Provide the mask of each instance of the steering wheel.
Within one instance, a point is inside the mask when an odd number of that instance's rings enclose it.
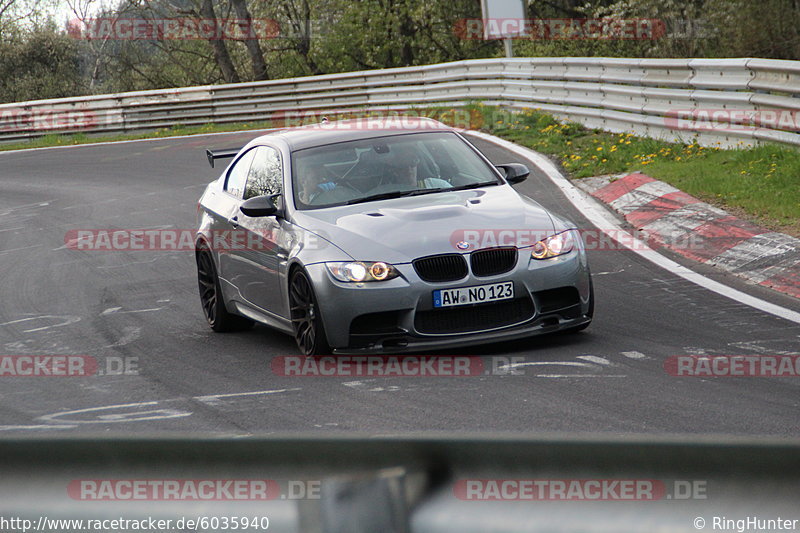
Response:
[[[347,181],[341,180],[333,182],[335,186],[334,190],[337,189],[343,189],[348,190],[357,194],[362,194],[362,192],[350,183]]]

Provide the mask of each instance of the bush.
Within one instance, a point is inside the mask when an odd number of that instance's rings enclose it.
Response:
[[[16,39],[0,42],[0,102],[10,102],[65,97],[86,94],[87,88],[83,74],[79,43],[52,28],[44,28],[22,33]]]

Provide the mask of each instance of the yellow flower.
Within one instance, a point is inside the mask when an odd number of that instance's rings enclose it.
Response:
[[[601,151],[604,149],[602,148],[604,147],[600,146],[596,148],[596,151]]]

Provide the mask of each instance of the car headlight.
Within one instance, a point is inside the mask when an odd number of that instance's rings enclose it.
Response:
[[[531,249],[531,258],[541,260],[565,254],[573,250],[575,243],[572,231],[569,230],[550,236],[535,243]]]
[[[330,262],[325,265],[330,273],[338,280],[344,282],[367,282],[384,281],[398,277],[399,273],[394,266],[384,262]]]

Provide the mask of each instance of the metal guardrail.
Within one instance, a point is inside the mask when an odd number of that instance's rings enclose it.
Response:
[[[102,520],[170,520],[231,517],[268,518],[268,532],[299,533],[458,533],[558,531],[587,533],[612,531],[689,533],[702,529],[695,517],[708,519],[707,531],[737,527],[712,527],[712,517],[796,518],[800,459],[800,442],[796,440],[707,437],[552,435],[493,435],[418,437],[296,437],[276,435],[235,439],[206,439],[191,435],[163,438],[109,438],[108,434],[68,438],[0,439],[0,518],[19,517],[37,524],[39,517]],[[609,482],[613,485],[638,481],[662,487],[649,497],[613,489],[601,498],[570,492],[541,497],[488,490],[492,483],[536,481],[542,483]],[[203,499],[198,493],[168,496],[158,489],[116,494],[123,482],[160,484],[168,480],[198,483],[219,480],[233,483],[268,482],[273,488],[269,495],[250,496],[248,492],[220,493],[217,500]],[[38,530],[81,531],[92,527],[44,528]],[[173,529],[223,530],[211,524],[207,527],[177,527]],[[487,489],[466,490],[476,481]],[[101,493],[97,485],[103,483],[108,490]],[[687,483],[696,488],[686,492]]]
[[[752,59],[563,58],[479,59],[424,66],[365,71],[258,82],[158,90],[4,104],[0,105],[0,142],[30,139],[53,133],[131,133],[178,125],[267,121],[284,112],[332,112],[344,109],[391,107],[395,109],[431,105],[461,106],[477,100],[511,109],[538,108],[562,119],[613,132],[630,132],[637,135],[676,141],[696,140],[703,145],[733,146],[773,141],[800,146],[800,61]]]

